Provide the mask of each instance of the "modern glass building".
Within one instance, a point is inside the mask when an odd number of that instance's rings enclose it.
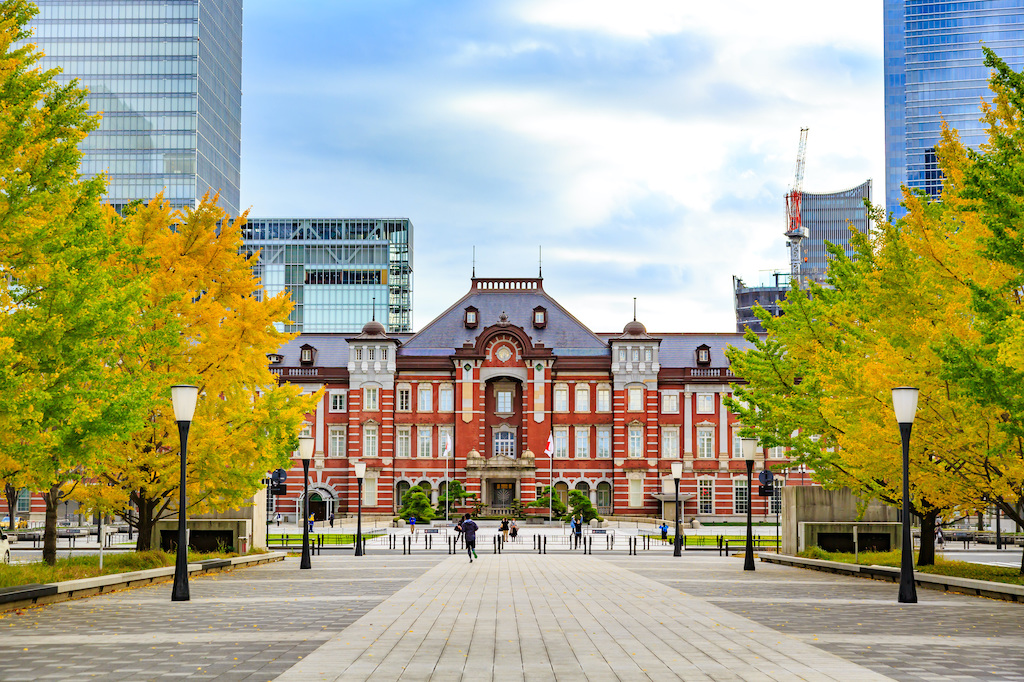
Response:
[[[984,66],[982,47],[987,46],[1018,71],[1024,66],[1024,0],[983,0],[967,2],[927,2],[920,0],[884,0],[885,141],[886,161],[885,196],[887,212],[903,216],[901,185],[922,189],[935,198],[941,191],[942,180],[934,150],[940,136],[942,118],[959,131],[961,139],[966,145],[976,148],[986,139],[984,126],[980,121],[979,101],[991,97],[988,87],[989,70]]]
[[[32,40],[46,54],[40,66],[62,68],[61,83],[76,77],[89,91],[90,111],[103,114],[101,126],[83,142],[83,175],[109,174],[107,201],[119,208],[134,200],[149,200],[161,190],[174,206],[194,205],[208,191],[220,191],[221,204],[231,215],[239,212],[242,16],[242,0],[34,0],[41,10],[33,22],[35,35]]]
[[[865,235],[871,227],[866,202],[870,202],[872,183],[870,179],[860,185],[843,191],[827,193],[802,192],[801,209],[801,224],[808,229],[808,237],[801,242],[803,261],[801,268],[801,277],[821,282],[825,279],[828,262],[826,242],[840,246],[850,254],[850,225]]]
[[[243,230],[244,248],[260,255],[254,269],[270,296],[287,289],[296,307],[283,331],[311,333],[359,333],[367,322],[375,319],[386,325],[388,333],[412,332],[412,259],[413,227],[409,219],[305,218],[249,218]]]

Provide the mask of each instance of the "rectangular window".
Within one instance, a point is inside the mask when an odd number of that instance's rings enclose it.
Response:
[[[396,410],[400,412],[409,412],[411,409],[411,389],[407,388],[398,388],[396,394]]]
[[[699,414],[714,414],[714,394],[710,393],[700,393],[696,395],[697,405],[696,412]]]
[[[432,411],[432,389],[430,385],[422,384],[418,386],[417,393],[418,397],[417,408],[418,412],[428,412]]]
[[[631,351],[631,360],[634,362],[639,362],[640,358],[640,348],[632,348]]]
[[[733,430],[732,435],[732,458],[737,459],[742,459],[744,456],[742,446],[742,439],[739,435],[739,430]]]
[[[407,426],[399,426],[396,430],[396,456],[402,458],[409,458],[411,455],[411,427]]]
[[[444,412],[452,412],[454,409],[454,388],[450,384],[440,385],[438,394],[439,406],[439,411]]]
[[[376,457],[378,452],[378,437],[377,426],[372,424],[366,424],[364,428],[363,455],[368,458]]]
[[[599,386],[597,390],[597,411],[602,412],[611,412],[611,389],[607,386]]]
[[[418,426],[417,431],[418,444],[417,453],[418,457],[423,458],[430,458],[432,455],[432,427],[428,426]]]
[[[611,449],[611,429],[608,427],[598,427],[597,432],[597,458],[611,458],[612,454]]]
[[[650,348],[645,348],[644,353],[644,358],[645,362],[653,362],[653,350]]]
[[[674,392],[672,393],[662,393],[662,413],[669,414],[677,414],[679,411],[679,394]]]
[[[379,389],[375,387],[366,387],[364,390],[364,400],[363,411],[379,411]]]
[[[643,411],[643,388],[637,387],[630,387],[628,390],[628,411],[635,412]]]
[[[589,397],[589,387],[585,385],[577,385],[575,389],[575,412],[590,412]]]
[[[512,391],[501,390],[496,393],[496,412],[503,414],[510,414],[513,412],[512,403]]]
[[[554,430],[554,458],[568,458],[568,427],[556,427]]]
[[[568,389],[565,385],[555,386],[554,392],[553,411],[564,412],[568,411]]]
[[[574,456],[577,458],[590,458],[590,427],[586,426],[575,427],[575,449]]]
[[[627,359],[627,353],[626,349],[622,348],[621,347],[618,351],[618,360],[621,362],[625,362]]]
[[[354,358],[357,362],[362,360],[362,348],[357,346],[354,350]]]
[[[733,481],[734,486],[734,514],[746,514],[748,509],[749,501],[749,489],[745,479],[737,479]]]
[[[698,458],[709,459],[714,458],[714,428],[699,428],[697,432]]]
[[[638,458],[643,456],[643,427],[638,425],[628,427],[628,456],[634,458]]]
[[[628,506],[634,508],[643,507],[643,480],[639,479],[629,479],[628,484]]]
[[[679,454],[679,430],[675,427],[665,427],[662,431],[662,458],[678,458]]]
[[[329,412],[344,412],[346,409],[346,401],[347,393],[343,391],[335,392],[331,391],[330,396]]]
[[[773,494],[770,500],[770,514],[780,514],[782,506],[782,497],[783,481],[779,478],[775,478],[773,481]]]
[[[454,445],[451,426],[438,427],[438,453],[439,457],[447,458],[452,456]]]
[[[777,446],[768,449],[769,458],[774,459],[781,459],[785,458],[786,454],[786,448],[782,446]]]
[[[511,458],[515,458],[515,452],[514,433],[510,431],[499,431],[494,433],[494,455],[500,455]]]
[[[710,479],[700,479],[698,482],[698,514],[714,514],[714,501],[713,497],[714,489],[714,481]]]
[[[377,506],[378,502],[378,479],[374,478],[365,478],[363,486],[363,504],[370,507]]]
[[[368,361],[374,361],[375,359],[375,349],[371,347],[367,349],[367,355]]]
[[[329,455],[335,458],[345,456],[345,427],[333,426],[329,430]]]
[[[18,492],[16,504],[16,513],[21,514],[28,514],[31,510],[31,492],[27,489],[22,489]]]
[[[381,348],[380,351],[380,357],[382,361],[386,361],[388,358],[388,349],[386,348]]]

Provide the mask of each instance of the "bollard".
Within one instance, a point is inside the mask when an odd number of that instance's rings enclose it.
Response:
[[[543,541],[543,553],[546,554],[546,552],[547,536],[544,536]]]
[[[593,538],[594,537],[590,536],[585,544],[589,544],[589,552],[584,553],[588,553],[592,555],[593,551]]]
[[[362,541],[363,554],[365,557],[366,553],[366,546],[368,538],[364,537],[363,536]]]

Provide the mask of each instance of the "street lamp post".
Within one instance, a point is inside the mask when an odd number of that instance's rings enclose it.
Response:
[[[752,512],[752,498],[751,494],[752,478],[752,473],[757,443],[757,438],[742,438],[742,449],[746,467],[747,481],[747,507],[746,540],[744,570],[752,571],[756,570],[753,555]]]
[[[673,475],[675,486],[675,531],[673,556],[677,557],[681,557],[680,520],[680,507],[679,496],[680,482],[682,471],[682,462],[671,462],[672,477]]]
[[[309,531],[308,490],[308,470],[314,447],[314,439],[309,436],[301,436],[298,438],[299,444],[299,454],[303,464],[304,474],[303,513],[302,519],[303,529],[303,547],[300,565],[300,569],[311,569],[309,542]]]
[[[909,480],[909,446],[912,427],[916,413],[919,390],[913,387],[897,387],[892,389],[892,399],[894,412],[899,426],[902,444],[902,466],[903,470],[902,493],[902,541],[900,582],[898,603],[917,603],[916,587],[914,578],[912,538],[911,532]]]
[[[186,525],[186,487],[187,443],[190,424],[193,418],[198,396],[198,387],[190,385],[176,385],[171,387],[172,405],[179,431],[180,449],[180,469],[178,523],[178,535],[174,578],[171,597],[172,601],[190,601],[188,578],[188,545]]]
[[[361,513],[363,493],[363,485],[366,467],[366,463],[362,461],[357,461],[353,465],[358,484],[357,528],[355,542],[355,556],[363,556],[361,525]]]

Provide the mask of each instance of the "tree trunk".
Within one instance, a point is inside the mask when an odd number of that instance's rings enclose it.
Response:
[[[9,514],[9,530],[14,531],[16,530],[16,519],[15,515],[17,500],[17,489],[9,483],[5,483],[4,492],[7,503]]]
[[[140,490],[136,497],[136,505],[138,514],[136,527],[138,532],[136,547],[136,552],[148,551],[152,549],[152,539],[155,522],[154,518],[154,511],[157,505],[156,501],[149,498]]]
[[[935,561],[935,530],[938,514],[938,510],[932,510],[920,516],[921,522],[921,540],[918,557],[917,566],[927,566],[934,565]]]
[[[977,514],[977,531],[984,531],[983,518],[983,513],[979,511]]]
[[[61,498],[61,485],[55,485],[42,495],[46,506],[42,558],[45,563],[51,566],[56,563],[57,525],[57,511]]]

